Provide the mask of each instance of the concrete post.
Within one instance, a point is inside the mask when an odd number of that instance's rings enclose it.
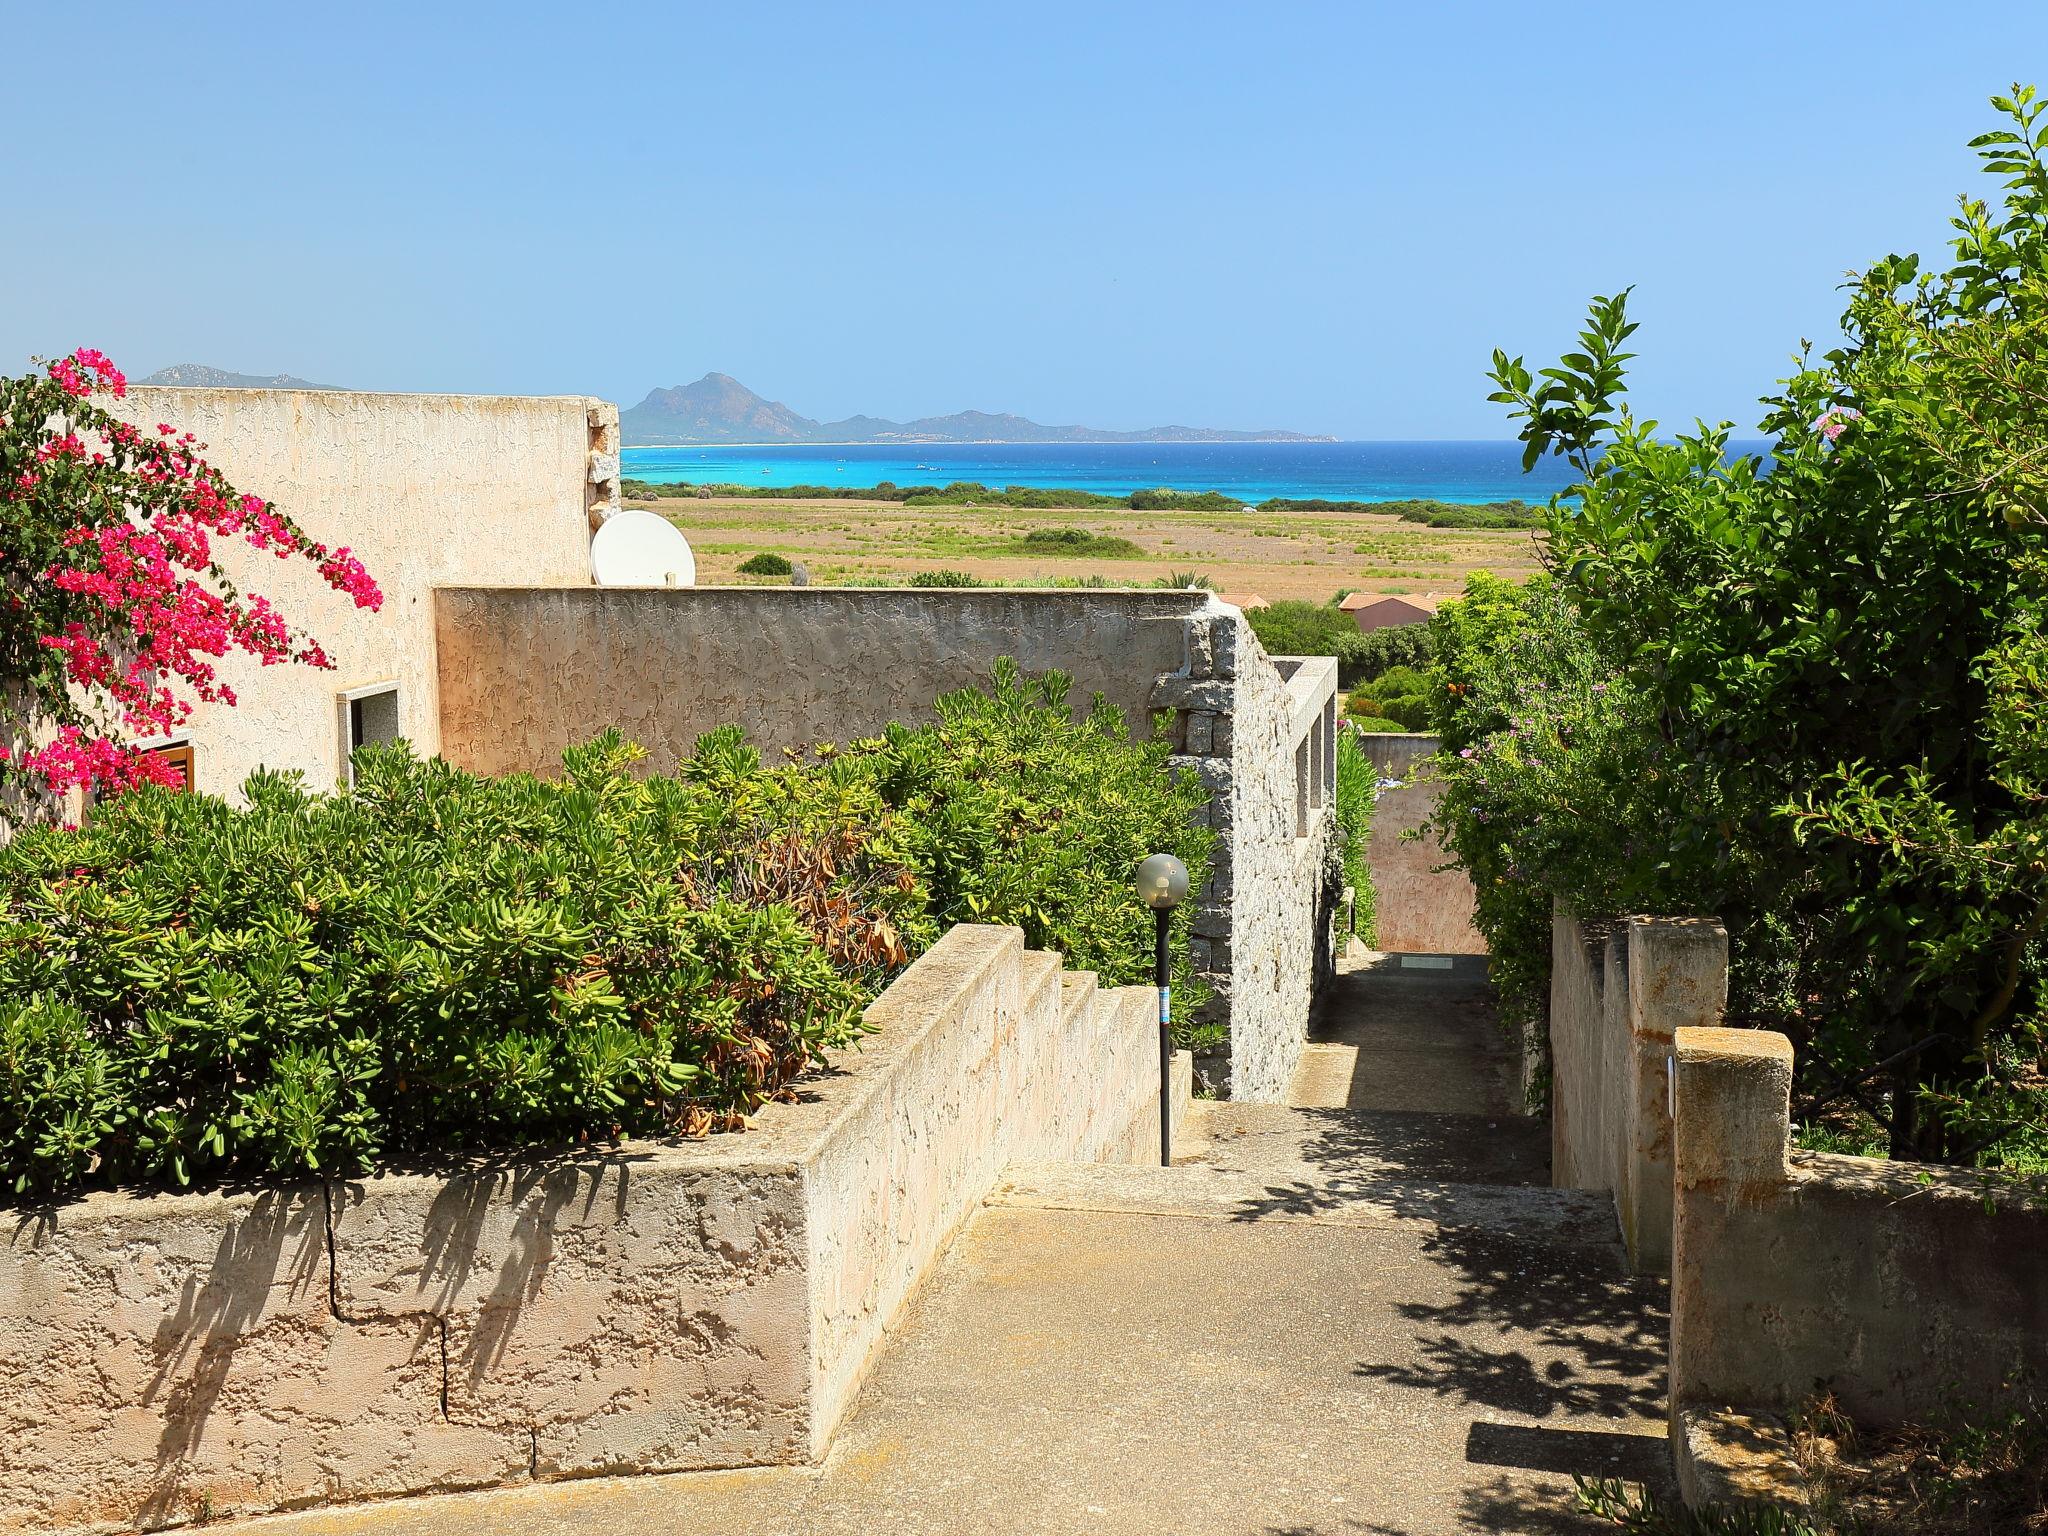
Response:
[[[1769,1031],[1690,1027],[1677,1030],[1675,1041],[1673,1148],[1675,1195],[1670,1301],[1670,1399],[1674,1415],[1690,1403],[1748,1402],[1755,1394],[1755,1354],[1774,1349],[1770,1340],[1753,1336],[1766,1321],[1727,1293],[1731,1267],[1768,1261],[1748,1247],[1743,1213],[1783,1194],[1789,1183],[1790,1095],[1794,1052],[1786,1036]]]
[[[1670,1066],[1677,1030],[1719,1025],[1726,1006],[1729,942],[1725,928],[1714,920],[1633,917],[1625,924],[1627,1056],[1617,1127],[1624,1139],[1616,1206],[1634,1270],[1646,1273],[1669,1273],[1672,1252],[1673,1192]]]

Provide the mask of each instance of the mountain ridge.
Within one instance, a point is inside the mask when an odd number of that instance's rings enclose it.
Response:
[[[628,447],[727,445],[743,446],[986,443],[1308,442],[1336,439],[1279,430],[1246,431],[1168,426],[1127,432],[1063,425],[1044,425],[1015,414],[971,410],[901,422],[861,414],[827,423],[803,416],[780,401],[767,400],[727,374],[712,372],[691,384],[654,389],[637,405],[621,411],[622,443]]]
[[[320,384],[286,374],[270,376],[249,375],[200,364],[182,363],[165,367],[136,382],[143,385],[182,387],[299,389],[322,391],[334,390],[336,386]]]

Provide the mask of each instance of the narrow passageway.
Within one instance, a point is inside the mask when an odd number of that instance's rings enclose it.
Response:
[[[1493,1026],[1482,961],[1461,959],[1442,969],[1378,957],[1354,962],[1331,989],[1288,1105],[1199,1104],[1170,1169],[1072,1165],[1014,1168],[952,1248],[898,1327],[824,1466],[558,1485],[260,1522],[278,1532],[755,1532],[813,1536],[932,1532],[1426,1536],[1462,1532],[1576,1532],[1606,1529],[1573,1512],[1571,1472],[1660,1480],[1665,1470],[1662,1285],[1627,1278],[1607,1197],[1547,1188],[1547,1129],[1511,1111],[1514,1069]]]

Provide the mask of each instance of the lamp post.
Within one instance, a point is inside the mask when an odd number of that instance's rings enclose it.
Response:
[[[1187,867],[1173,855],[1161,853],[1149,856],[1138,865],[1136,884],[1141,899],[1155,914],[1154,976],[1158,1002],[1159,1050],[1159,1113],[1162,1166],[1170,1166],[1172,1135],[1170,1101],[1171,1060],[1169,931],[1172,915],[1190,886]]]

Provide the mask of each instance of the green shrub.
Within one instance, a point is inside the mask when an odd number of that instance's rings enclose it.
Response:
[[[1400,722],[1406,730],[1413,732],[1429,731],[1432,723],[1431,701],[1427,696],[1417,693],[1381,700],[1381,714],[1386,718]]]
[[[1354,892],[1353,927],[1358,937],[1370,947],[1376,942],[1376,897],[1367,854],[1378,789],[1378,773],[1352,731],[1341,732],[1337,741],[1334,804],[1335,817],[1342,839],[1342,859],[1346,882]]]
[[[1280,600],[1246,614],[1246,619],[1269,655],[1309,656],[1338,656],[1340,644],[1348,637],[1356,637],[1360,633],[1352,616],[1328,605],[1292,600]]]
[[[1124,537],[1096,534],[1084,528],[1042,528],[1032,530],[1017,540],[1020,552],[1060,556],[1119,559],[1143,557],[1144,551],[1134,542]]]
[[[750,557],[736,568],[739,574],[772,577],[785,577],[792,574],[794,567],[786,557],[772,552],[761,552]]]
[[[907,585],[914,588],[953,589],[979,588],[988,584],[969,573],[956,570],[944,569],[932,571],[919,571],[908,576]]]
[[[1347,696],[1345,708],[1346,715],[1380,717],[1383,713],[1377,700],[1365,692],[1355,691]]]
[[[1150,919],[1130,893],[1131,867],[1147,851],[1172,850],[1202,879],[1212,834],[1196,820],[1206,796],[1190,774],[1167,777],[1165,741],[1133,741],[1117,713],[1100,704],[1076,725],[1058,675],[1026,683],[1006,664],[991,691],[947,695],[934,724],[823,753],[815,764],[766,767],[735,727],[709,733],[673,776],[634,777],[638,750],[612,732],[565,754],[563,779],[481,778],[394,747],[363,750],[349,791],[316,796],[293,775],[253,775],[245,809],[205,796],[141,790],[102,804],[85,830],[34,829],[0,852],[0,1180],[29,1196],[126,1182],[205,1183],[236,1177],[350,1174],[445,1153],[730,1127],[860,1032],[859,1010],[915,954],[956,921],[1012,922],[1113,985],[1144,979]]]
[[[1383,717],[1371,716],[1353,717],[1351,723],[1360,731],[1370,733],[1407,733],[1410,728],[1399,721]]]
[[[1244,503],[1236,498],[1214,491],[1197,493],[1180,491],[1163,487],[1134,493],[1128,499],[1128,506],[1137,510],[1235,511],[1243,509]]]
[[[1354,622],[1350,632],[1337,634],[1333,650],[1313,654],[1333,654],[1339,662],[1340,678],[1348,686],[1364,683],[1375,683],[1388,670],[1396,666],[1425,669],[1432,665],[1433,655],[1430,624],[1391,626],[1371,631],[1357,631]]]
[[[1396,664],[1388,668],[1372,680],[1372,691],[1377,697],[1390,698],[1431,694],[1435,685],[1429,675],[1413,666],[1405,664]]]

